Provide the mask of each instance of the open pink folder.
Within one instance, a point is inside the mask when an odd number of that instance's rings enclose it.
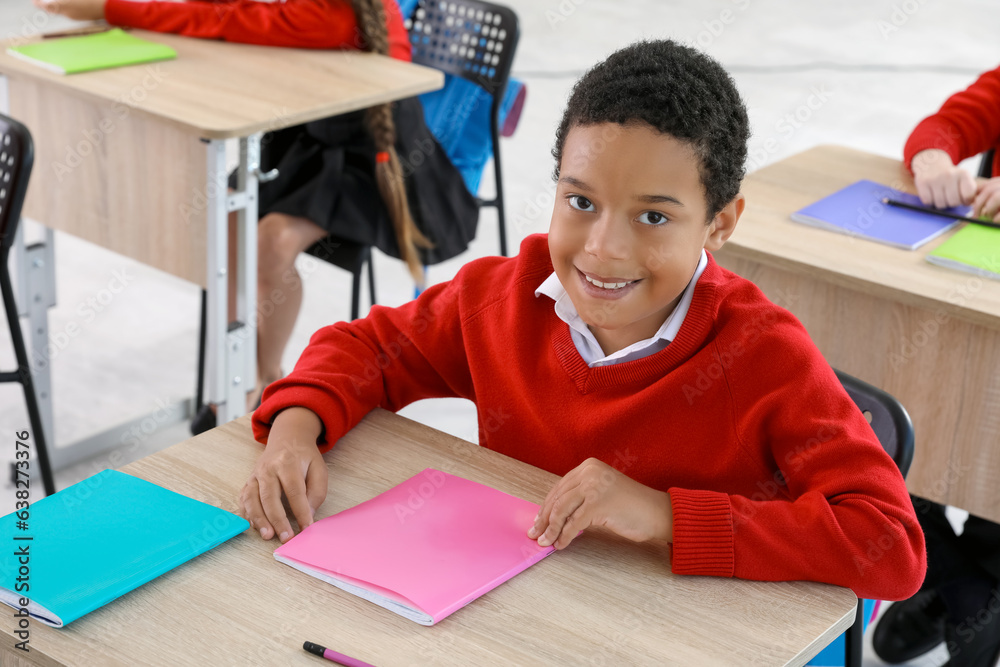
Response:
[[[275,551],[275,559],[424,625],[432,625],[554,552],[554,547],[541,548],[526,535],[540,506],[478,483],[429,468],[378,496],[330,517],[317,521]]]

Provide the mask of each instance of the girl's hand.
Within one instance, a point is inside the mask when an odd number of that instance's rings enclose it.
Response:
[[[1000,177],[996,177],[979,183],[978,191],[973,202],[973,208],[972,217],[983,218],[996,222],[1000,222]]]
[[[911,166],[914,176],[914,181],[921,201],[925,204],[940,208],[971,204],[976,194],[976,181],[970,173],[954,165],[946,152],[938,149],[927,149],[916,154],[911,161]]]
[[[249,479],[240,494],[239,503],[242,514],[266,541],[278,535],[282,544],[292,538],[293,532],[282,502],[283,493],[301,530],[312,523],[315,512],[327,495],[328,472],[326,464],[316,444],[322,425],[317,415],[306,408],[295,407],[283,410],[273,421],[267,445],[259,458]]]
[[[672,540],[672,508],[669,494],[653,489],[635,481],[599,460],[590,458],[571,471],[556,484],[546,497],[533,526],[528,532],[528,538],[536,539],[541,547],[554,544],[557,549],[563,549],[583,530],[591,526],[603,526],[628,539],[639,542],[656,538]]]
[[[99,20],[104,19],[105,15],[104,9],[106,0],[32,0],[35,6],[48,12],[62,15],[74,20],[82,21]]]

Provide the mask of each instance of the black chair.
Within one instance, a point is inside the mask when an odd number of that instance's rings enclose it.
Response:
[[[498,213],[500,255],[507,256],[504,201],[501,175],[499,110],[508,81],[519,36],[518,18],[511,9],[495,4],[473,0],[451,0],[447,2],[420,0],[412,16],[405,21],[413,47],[413,62],[434,68],[477,84],[492,96],[490,120],[494,168],[495,196],[490,199],[477,198],[480,207],[495,207]],[[371,306],[376,303],[374,273],[371,260],[371,248],[329,237],[307,250],[309,254],[334,264],[352,273],[352,292],[351,319],[358,319],[360,312],[360,281],[366,266]],[[329,252],[334,246],[337,252]]]
[[[507,256],[503,192],[501,175],[499,111],[507,85],[519,36],[518,16],[510,9],[496,4],[474,0],[420,0],[414,13],[406,23],[413,45],[413,62],[434,68],[477,84],[491,95],[490,125],[494,164],[495,198],[479,201],[480,206],[494,206],[498,212],[501,256]]]
[[[0,382],[17,382],[22,386],[46,495],[55,493],[53,473],[49,459],[39,406],[32,379],[31,368],[22,332],[9,269],[9,259],[32,169],[34,156],[32,138],[27,128],[13,119],[0,115],[0,289],[16,359],[17,371],[0,372]]]
[[[902,405],[891,395],[854,377],[835,369],[836,374],[849,395],[865,416],[883,447],[893,460],[905,478],[911,464],[914,452],[914,433],[912,421]],[[863,602],[859,600],[854,624],[845,632],[845,667],[862,667],[863,614]]]

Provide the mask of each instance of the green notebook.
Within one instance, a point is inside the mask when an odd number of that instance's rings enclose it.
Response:
[[[48,40],[7,49],[8,54],[60,74],[69,74],[151,62],[176,58],[176,52],[168,46],[140,39],[117,27],[106,32],[76,37]]]
[[[926,260],[934,264],[975,274],[984,277],[1000,280],[1000,229],[973,224],[968,224],[927,256]]]

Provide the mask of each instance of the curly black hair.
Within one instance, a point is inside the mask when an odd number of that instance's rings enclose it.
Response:
[[[731,77],[718,62],[703,53],[669,40],[639,41],[616,52],[587,72],[575,85],[556,135],[556,143],[552,153],[556,160],[555,175],[557,181],[566,136],[573,126],[614,123],[624,126],[641,122],[692,145],[700,161],[700,174],[706,197],[709,221],[738,194],[744,174],[750,130],[746,107]]]

